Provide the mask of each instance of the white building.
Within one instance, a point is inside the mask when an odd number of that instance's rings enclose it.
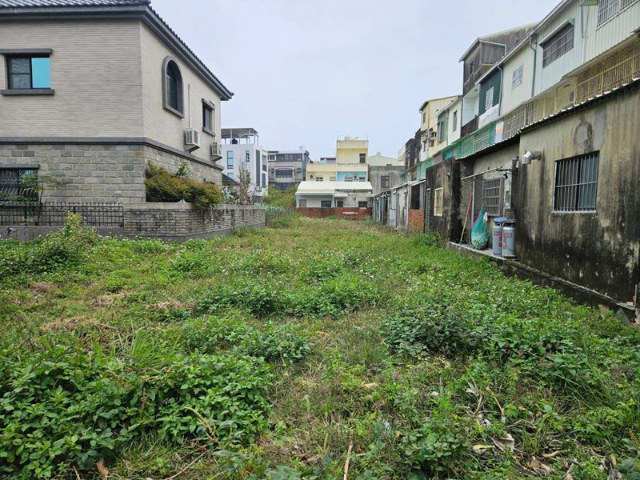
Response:
[[[242,172],[248,172],[251,180],[250,187],[254,202],[261,202],[262,197],[267,195],[269,186],[268,169],[268,151],[262,148],[259,143],[259,134],[254,128],[227,128],[222,130],[221,158],[218,162],[227,176],[233,180],[240,181]]]
[[[296,195],[296,204],[298,208],[367,208],[373,191],[371,183],[367,182],[331,182],[305,181],[299,185]]]

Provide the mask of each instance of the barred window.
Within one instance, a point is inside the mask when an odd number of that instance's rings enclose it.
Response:
[[[487,214],[493,216],[500,216],[502,213],[502,178],[483,180],[483,196],[484,204]]]
[[[38,170],[26,168],[0,168],[0,200],[7,201],[38,201]]]
[[[610,20],[618,15],[623,11],[640,0],[598,0],[598,27],[606,23]]]
[[[523,65],[522,65],[515,70],[514,71],[512,77],[512,88],[515,88],[522,84],[523,80]]]
[[[554,212],[596,212],[599,172],[599,152],[569,159],[555,161],[555,179]]]
[[[542,45],[543,49],[543,68],[549,65],[569,51],[574,48],[574,25],[570,23],[561,29]]]

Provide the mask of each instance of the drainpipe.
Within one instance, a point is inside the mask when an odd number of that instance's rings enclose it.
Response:
[[[535,84],[536,80],[537,62],[537,38],[535,46],[533,46],[533,36],[534,38],[533,34],[530,38],[529,43],[529,48],[531,48],[534,52],[533,73],[532,84],[531,99],[533,99],[535,95]]]
[[[503,107],[502,103],[503,99],[504,89],[504,73],[502,65],[498,65],[498,68],[501,74],[501,78],[500,80],[501,86],[499,102],[499,110],[498,119],[502,115]]]

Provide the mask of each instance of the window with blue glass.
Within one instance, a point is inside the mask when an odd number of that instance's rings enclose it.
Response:
[[[7,66],[9,85],[9,89],[14,90],[26,90],[51,89],[51,79],[50,58],[46,56],[21,56],[19,57],[7,57]]]
[[[229,169],[233,169],[234,167],[234,152],[232,151],[227,151],[227,168]]]

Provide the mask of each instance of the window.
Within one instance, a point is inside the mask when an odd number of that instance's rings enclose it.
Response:
[[[382,176],[381,179],[381,188],[389,188],[390,178],[389,176]]]
[[[484,204],[487,214],[491,216],[500,216],[502,212],[502,178],[498,178],[494,179],[488,179],[483,181],[483,196]]]
[[[438,142],[440,143],[445,141],[446,137],[446,133],[445,122],[443,121],[438,123]]]
[[[365,164],[366,162],[366,154],[364,153],[360,153],[359,156],[359,163],[361,164]]]
[[[163,67],[164,106],[165,109],[181,117],[185,116],[184,115],[183,88],[182,77],[177,62],[171,57],[167,57],[164,62]]]
[[[472,76],[474,74],[475,70],[475,62],[473,59],[470,63],[469,68],[469,76]]]
[[[232,151],[227,151],[227,168],[229,169],[233,169],[234,167],[234,152]]]
[[[316,181],[319,182],[323,182],[324,180],[324,178],[322,177],[316,177]]]
[[[618,15],[623,11],[632,5],[638,2],[638,0],[598,0],[598,26],[602,25]]]
[[[9,91],[4,91],[5,94],[14,93],[20,93],[31,94],[35,93],[48,94],[52,93],[51,89],[50,50],[45,51],[49,53],[34,54],[6,55],[6,65],[8,77],[8,85]]]
[[[591,154],[555,162],[555,179],[554,208],[555,212],[596,212],[599,169],[599,152]]]
[[[265,173],[262,173],[262,184],[260,184],[264,187],[267,187],[267,178]]]
[[[38,201],[38,170],[34,168],[0,168],[0,201]]]
[[[368,208],[368,202],[366,201],[359,201],[358,203],[358,207],[361,208]]]
[[[300,199],[299,202],[299,208],[307,208],[307,200],[305,199]]]
[[[485,98],[485,111],[487,111],[491,109],[494,105],[494,99],[495,87],[492,86],[492,87],[487,90]]]
[[[456,109],[453,114],[453,122],[452,131],[457,131],[458,119],[458,112]]]
[[[337,208],[343,208],[344,206],[344,201],[342,200],[337,200],[336,203]]]
[[[214,109],[213,104],[203,100],[203,131],[212,135],[215,135],[214,131],[213,122],[213,117]]]
[[[248,163],[250,162],[251,158],[251,154],[250,150],[246,150],[245,153],[245,162]]]
[[[346,177],[345,177],[344,181],[347,182],[353,182],[353,178],[352,176],[348,176]]]
[[[330,181],[333,182],[337,181],[336,180],[336,178],[337,177],[334,176],[330,177]]]
[[[278,169],[274,172],[276,173],[276,178],[292,178],[293,176],[293,170],[291,169]]]
[[[321,208],[331,208],[331,203],[333,203],[329,200],[324,200],[322,201],[321,202]]]
[[[302,168],[298,167],[300,168],[296,168],[296,173],[297,175],[301,175],[302,173]]]
[[[522,84],[523,80],[523,65],[519,66],[516,70],[515,69],[512,75],[512,89],[516,88],[517,87]]]
[[[441,217],[443,216],[443,188],[439,188],[435,190],[434,203],[434,216]]]
[[[542,44],[543,50],[543,67],[545,67],[552,63],[569,51],[573,49],[574,45],[574,28],[573,24],[569,23],[562,28],[549,39]]]
[[[422,115],[422,122],[423,124],[426,123],[426,112],[423,112]]]

